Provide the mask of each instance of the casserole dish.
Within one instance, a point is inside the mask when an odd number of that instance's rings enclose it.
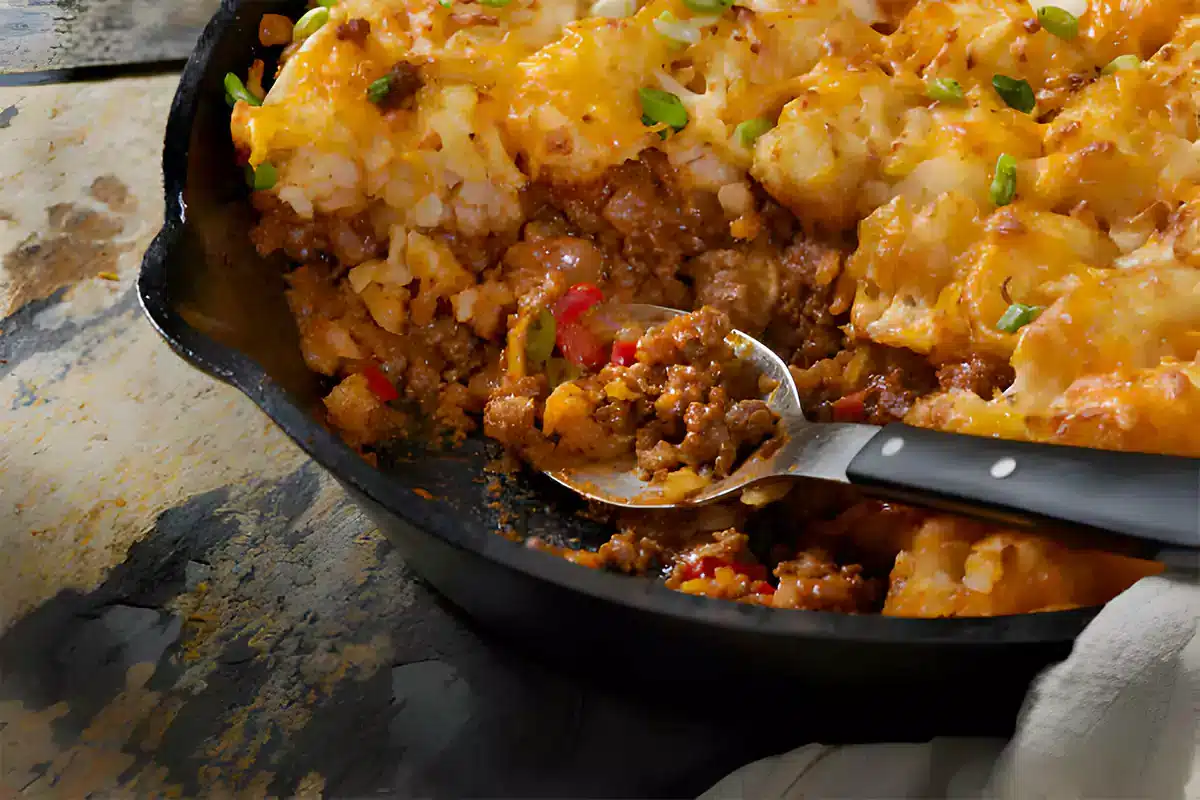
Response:
[[[257,21],[266,12],[297,14],[300,4],[274,0],[224,0],[186,66],[168,118],[163,159],[166,222],[145,255],[138,290],[147,317],[174,350],[197,368],[238,388],[338,481],[396,546],[413,569],[469,617],[545,656],[598,676],[661,693],[661,687],[737,685],[738,694],[795,700],[797,685],[841,690],[819,701],[838,708],[860,703],[895,725],[870,735],[911,738],[939,732],[1001,731],[1007,727],[1029,680],[1041,667],[1064,656],[1096,608],[1003,617],[930,620],[803,611],[784,612],[688,596],[643,579],[582,568],[496,533],[503,518],[518,535],[534,534],[555,541],[602,542],[607,535],[574,512],[581,504],[537,475],[506,479],[498,496],[488,487],[487,464],[500,452],[479,436],[452,450],[396,449],[372,466],[320,421],[320,379],[306,368],[286,302],[280,264],[258,256],[245,233],[252,213],[228,133],[229,111],[221,101],[223,75],[242,66],[257,46]],[[819,702],[805,690],[805,703]]]

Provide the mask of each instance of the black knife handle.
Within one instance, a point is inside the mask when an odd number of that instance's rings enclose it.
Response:
[[[1020,524],[1055,522],[1085,526],[1123,535],[1190,548],[1200,548],[1200,459],[1152,454],[1109,451],[952,434],[897,423],[886,426],[862,448],[846,468],[849,480],[879,495],[984,518]]]

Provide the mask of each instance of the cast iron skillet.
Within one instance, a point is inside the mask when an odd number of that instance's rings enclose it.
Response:
[[[257,257],[246,236],[252,217],[240,168],[235,166],[221,79],[228,70],[244,74],[253,56],[270,57],[257,43],[257,23],[263,12],[298,14],[301,5],[284,0],[224,0],[187,64],[171,109],[164,148],[165,224],[145,255],[139,282],[140,301],[154,326],[180,356],[205,372],[240,389],[341,484],[398,547],[410,565],[451,602],[488,627],[593,674],[620,675],[622,683],[735,686],[738,695],[806,686],[840,689],[842,700],[871,686],[875,696],[937,697],[950,709],[949,729],[972,729],[987,699],[1003,696],[1005,712],[985,729],[1005,728],[1030,677],[1043,665],[1062,658],[1096,609],[983,619],[911,620],[817,612],[778,611],[686,596],[647,580],[586,569],[495,534],[499,513],[504,512],[519,533],[539,532],[565,538],[597,535],[570,512],[573,502],[533,476],[508,483],[498,505],[487,489],[483,471],[491,445],[475,438],[455,452],[403,452],[373,468],[324,427],[314,414],[323,386],[303,365],[294,324],[283,299],[282,264]],[[423,499],[413,489],[432,493],[434,500]]]

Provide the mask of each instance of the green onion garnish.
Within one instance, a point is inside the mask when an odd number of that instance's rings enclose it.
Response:
[[[225,75],[224,82],[224,86],[227,96],[236,101],[242,101],[252,106],[261,106],[261,101],[246,89],[241,79],[235,74],[230,72]]]
[[[996,92],[1009,107],[1024,113],[1030,113],[1036,105],[1036,100],[1033,90],[1027,81],[997,74],[992,78],[992,84]]]
[[[997,159],[993,181],[990,187],[990,198],[996,206],[1003,206],[1011,203],[1014,197],[1016,188],[1016,160],[1008,154],[1001,154]]]
[[[684,0],[684,5],[691,10],[702,13],[721,12],[733,5],[734,0]]]
[[[236,101],[229,92],[225,92],[225,101],[229,108],[233,109],[236,105]]]
[[[595,0],[589,10],[589,16],[616,19],[632,16],[637,10],[637,0]]]
[[[1062,8],[1047,5],[1037,9],[1037,18],[1042,27],[1053,35],[1064,40],[1073,40],[1078,34],[1079,21],[1077,17]]]
[[[1043,311],[1043,307],[1018,303],[1012,303],[996,323],[997,329],[1007,333],[1015,333],[1023,327],[1036,320]]]
[[[543,310],[530,323],[526,332],[525,352],[528,364],[532,365],[541,366],[552,356],[556,341],[556,321],[552,313],[548,310]]]
[[[639,88],[639,96],[643,113],[642,122],[648,126],[660,124],[665,124],[677,131],[681,130],[688,124],[689,118],[688,113],[679,97],[671,93],[656,88]]]
[[[445,8],[450,8],[452,5],[452,0],[437,0],[440,5]]]
[[[506,7],[512,0],[480,0],[481,3],[486,6],[496,8]]]
[[[962,86],[957,80],[949,78],[933,78],[928,81],[926,89],[928,97],[935,101],[945,103],[957,103],[962,101],[965,96]]]
[[[1104,67],[1101,72],[1102,75],[1109,75],[1121,71],[1127,71],[1139,69],[1142,65],[1142,61],[1137,55],[1127,54],[1115,58]]]
[[[263,162],[256,168],[246,164],[245,172],[247,184],[254,190],[259,191],[271,189],[276,184],[278,177],[277,169],[270,162]]]
[[[374,104],[379,104],[387,97],[391,90],[392,86],[392,79],[390,75],[386,75],[371,82],[368,87],[367,92],[367,99]]]
[[[326,8],[331,8],[337,5],[340,0],[318,0],[319,5]]]
[[[770,119],[760,118],[756,118],[740,122],[734,129],[734,140],[743,147],[751,148],[760,137],[774,127],[774,123]]]
[[[299,42],[303,41],[312,35],[324,25],[329,19],[329,9],[319,6],[308,11],[298,19],[293,28],[293,42]]]

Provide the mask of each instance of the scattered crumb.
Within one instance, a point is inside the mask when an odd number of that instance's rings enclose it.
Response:
[[[116,273],[107,271],[98,273],[97,277],[104,280],[109,281],[118,281],[119,277]]]
[[[434,500],[435,496],[427,490],[418,487],[411,490],[420,497],[426,500]]]

